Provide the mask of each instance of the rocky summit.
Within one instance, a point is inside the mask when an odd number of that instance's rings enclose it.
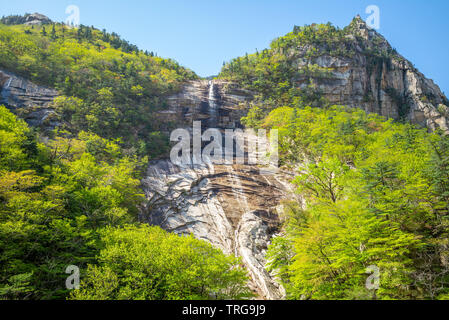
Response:
[[[32,13],[34,14],[25,15],[25,20],[24,24],[27,25],[35,25],[48,24],[53,22],[46,16],[42,14],[36,13]]]
[[[352,34],[347,36],[353,53],[353,57],[343,56],[331,56],[324,53],[309,61],[300,54],[295,57],[298,69],[308,64],[315,64],[331,71],[327,78],[316,78],[318,88],[331,103],[362,108],[368,112],[377,113],[388,118],[398,119],[404,118],[415,124],[426,126],[432,130],[439,128],[448,132],[449,126],[448,118],[449,112],[447,99],[440,89],[432,80],[428,79],[414,67],[412,63],[396,52],[382,35],[370,28],[360,17],[356,17],[351,24]],[[370,51],[377,51],[382,53],[393,52],[393,54],[379,57],[370,55]],[[298,86],[303,85],[305,78],[297,78]]]
[[[267,104],[268,97],[276,96],[276,102],[280,104],[293,101],[292,95],[297,95],[299,100],[317,106],[338,104],[362,109],[369,113],[374,113],[397,120],[405,120],[432,130],[439,128],[448,132],[449,101],[438,86],[415,68],[413,64],[398,53],[381,34],[368,26],[358,15],[345,29],[337,29],[331,25],[314,25],[302,27],[295,27],[294,31],[273,41],[270,48],[249,56],[237,58],[225,65],[219,78],[237,82],[240,86],[260,94],[259,105]]]
[[[0,22],[5,24],[8,25],[17,25],[36,26],[41,25],[50,24],[53,22],[48,17],[42,14],[38,13],[34,13],[32,14],[26,14],[22,16],[18,15],[9,16],[7,17],[3,17],[0,21]]]

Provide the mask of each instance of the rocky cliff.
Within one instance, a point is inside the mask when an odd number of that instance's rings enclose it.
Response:
[[[296,68],[301,68],[308,64],[315,64],[331,71],[326,77],[315,77],[318,88],[331,103],[361,108],[368,112],[377,113],[386,117],[396,119],[404,118],[413,123],[425,126],[432,130],[439,128],[449,131],[449,117],[448,101],[437,85],[432,80],[428,79],[413,66],[413,64],[397,53],[381,35],[368,27],[360,17],[356,17],[351,25],[352,34],[347,36],[351,45],[351,49],[354,53],[352,57],[334,56],[323,54],[311,60],[306,60],[300,53],[296,58]],[[305,77],[295,79],[299,86],[304,86]],[[386,54],[382,57],[369,54],[375,51]],[[387,55],[388,51],[394,54]]]
[[[54,110],[48,107],[49,105],[58,94],[57,90],[37,85],[26,79],[6,71],[0,70],[0,104],[3,104],[24,119],[32,126],[41,126],[47,129],[52,129],[58,125],[58,121],[52,120],[52,115],[54,115]]]
[[[334,28],[331,24],[295,27],[294,31],[273,41],[271,47],[255,54],[235,59],[224,65],[220,78],[233,81],[241,86],[254,91],[259,98],[256,103],[268,109],[285,104],[296,104],[294,96],[304,103],[319,107],[326,104],[346,105],[390,118],[408,121],[433,130],[439,128],[448,131],[449,101],[434,82],[427,78],[393,48],[382,35],[369,27],[358,15],[345,29]]]
[[[169,107],[165,110],[157,113],[161,120],[170,121],[175,122],[180,127],[191,128],[193,121],[203,121],[204,127],[208,127],[208,119],[210,119],[210,80],[198,80],[185,83],[179,93],[168,97],[168,103]],[[253,93],[247,90],[239,88],[237,84],[230,82],[213,80],[213,96],[216,98],[218,106],[218,121],[215,125],[220,128],[236,128],[241,127],[240,120],[246,113],[245,107],[253,97]]]
[[[280,227],[279,209],[281,200],[293,196],[288,182],[289,176],[282,174],[264,176],[260,174],[258,168],[246,165],[176,166],[167,160],[160,160],[151,163],[142,182],[147,200],[142,209],[141,219],[151,224],[158,225],[167,230],[181,235],[192,234],[196,237],[207,241],[229,254],[234,254],[240,257],[250,276],[252,289],[261,297],[269,299],[279,299],[284,295],[283,290],[265,269],[265,253],[273,235],[279,231]]]
[[[192,234],[199,238],[207,241],[227,253],[240,257],[251,278],[251,287],[259,298],[280,299],[284,294],[283,289],[265,269],[266,260],[265,256],[266,250],[272,238],[280,229],[279,209],[281,208],[281,200],[295,197],[289,181],[291,177],[288,173],[262,174],[259,167],[254,165],[240,164],[233,164],[211,165],[197,165],[175,166],[168,160],[152,161],[142,182],[147,201],[142,207],[140,220],[160,226],[165,229],[180,234]],[[241,108],[252,98],[250,91],[241,90],[226,82],[205,80],[187,83],[180,93],[170,98],[170,109],[162,113],[186,128],[191,128],[193,121],[201,121],[204,129],[214,127],[220,129],[240,127],[240,118],[245,110]]]

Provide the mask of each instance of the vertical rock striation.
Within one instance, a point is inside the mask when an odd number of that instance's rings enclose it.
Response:
[[[181,127],[191,128],[193,121],[202,121],[203,127],[211,127],[211,110],[215,110],[218,114],[216,114],[213,125],[219,128],[232,128],[241,127],[240,118],[246,114],[245,106],[253,97],[250,91],[239,88],[236,84],[229,82],[217,80],[211,82],[207,80],[198,80],[185,83],[179,93],[168,97],[168,108],[157,115],[163,121],[171,121],[176,123]],[[213,107],[211,108],[210,103],[212,97]]]

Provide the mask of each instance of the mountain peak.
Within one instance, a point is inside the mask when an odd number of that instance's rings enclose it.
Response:
[[[384,37],[371,27],[362,19],[360,15],[356,15],[353,19],[349,25],[350,30],[353,35],[358,36],[366,40],[371,41],[376,40],[378,43],[380,45],[386,49],[390,47],[390,46]]]
[[[349,25],[355,27],[360,30],[373,30],[372,28],[368,26],[366,22],[362,19],[360,15],[359,14],[355,16]]]
[[[5,17],[1,18],[0,22],[7,25],[17,25],[21,24],[28,25],[34,25],[49,24],[53,21],[46,16],[42,14],[35,12],[37,13],[30,14],[28,13],[22,16],[23,15],[12,15]]]
[[[27,25],[34,25],[47,24],[53,22],[48,17],[42,14],[38,13],[35,13],[31,14],[27,14],[24,16],[25,20],[24,24]]]

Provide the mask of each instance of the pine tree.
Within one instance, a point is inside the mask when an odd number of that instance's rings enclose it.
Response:
[[[58,39],[57,38],[55,26],[55,24],[52,25],[51,38],[54,40]]]
[[[83,37],[83,25],[80,25],[77,31],[77,38],[80,43]]]

